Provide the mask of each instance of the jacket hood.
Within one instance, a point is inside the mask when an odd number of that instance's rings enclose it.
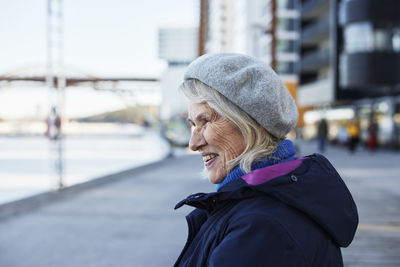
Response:
[[[348,189],[338,173],[329,161],[324,156],[317,154],[297,159],[293,162],[277,164],[261,169],[256,170],[244,176],[240,179],[231,182],[225,185],[217,192],[207,194],[203,193],[193,194],[176,205],[176,209],[185,204],[210,211],[214,209],[220,201],[235,199],[241,199],[248,198],[260,195],[266,195],[273,197],[305,214],[327,232],[337,244],[342,247],[348,246],[352,241],[356,231],[358,223],[358,212],[354,201]],[[279,173],[278,169],[287,171],[283,174]],[[293,167],[288,171],[288,164]]]

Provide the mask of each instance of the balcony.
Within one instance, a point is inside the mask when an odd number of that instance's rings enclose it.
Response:
[[[334,92],[331,79],[320,79],[314,82],[306,84],[300,86],[297,93],[297,98],[299,106],[305,106],[320,105],[332,103],[334,100]]]
[[[329,21],[328,17],[323,17],[316,22],[304,28],[301,35],[302,45],[315,45],[329,38]]]
[[[362,89],[375,88],[379,90],[380,87],[395,87],[400,85],[400,77],[398,74],[400,63],[400,53],[375,51],[373,52],[365,52],[342,54],[340,60],[340,86],[343,88],[357,88]]]
[[[321,16],[329,11],[329,0],[310,0],[304,3],[303,2],[301,14],[302,18],[307,19],[313,19]]]
[[[396,0],[378,0],[380,1],[372,0],[354,0],[350,1],[346,1],[342,2],[343,11],[342,16],[342,24],[348,24],[354,22],[360,22],[365,21],[382,23],[383,22],[400,23],[399,11],[400,9],[400,1]]]
[[[325,49],[318,50],[314,52],[310,52],[304,55],[301,60],[301,72],[304,73],[311,72],[315,72],[322,68],[322,67],[326,67],[329,65],[330,59],[330,49],[328,48],[323,48]]]

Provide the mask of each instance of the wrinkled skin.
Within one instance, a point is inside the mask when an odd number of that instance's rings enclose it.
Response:
[[[188,104],[188,120],[191,124],[193,129],[189,145],[191,150],[200,152],[203,157],[203,161],[207,161],[207,155],[216,156],[209,161],[204,163],[208,173],[208,177],[209,181],[215,184],[221,183],[230,170],[227,167],[227,162],[235,158],[243,152],[246,146],[243,136],[239,130],[229,121],[218,114],[206,104],[200,103],[196,103],[189,101]]]

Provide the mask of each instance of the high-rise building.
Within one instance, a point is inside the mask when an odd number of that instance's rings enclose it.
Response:
[[[326,107],[330,108],[349,106],[360,122],[362,140],[367,141],[367,129],[372,120],[376,120],[379,125],[379,144],[390,146],[399,146],[400,142],[399,132],[400,126],[400,79],[398,74],[400,63],[400,19],[398,15],[400,11],[400,2],[395,0],[301,0],[301,54],[300,83],[298,93],[298,103],[302,106]]]
[[[337,58],[336,82],[337,99],[352,99],[356,115],[360,118],[361,126],[366,134],[371,121],[376,121],[379,126],[379,133],[378,138],[379,144],[400,149],[400,143],[400,28],[400,2],[395,0],[341,0],[339,4],[339,16]],[[368,134],[363,135],[365,141]]]
[[[335,22],[332,18],[334,13],[329,3],[336,1],[324,0],[302,0],[301,19],[301,46],[300,53],[301,57],[300,80],[298,95],[298,103],[302,106],[323,105],[327,105],[333,102],[335,96],[333,79],[334,75],[332,66],[334,62],[333,59],[335,56],[333,45],[334,40],[333,37],[335,26],[333,25]]]
[[[213,0],[209,6],[209,23],[210,33],[207,41],[206,52],[242,52],[259,58],[264,60],[275,68],[278,74],[285,76],[290,76],[296,79],[298,68],[297,63],[299,59],[298,52],[299,26],[298,20],[299,16],[299,0]]]
[[[233,29],[235,21],[234,20],[234,8],[235,0],[210,0],[209,3],[209,32],[208,39],[206,43],[206,52],[232,52],[233,42]]]

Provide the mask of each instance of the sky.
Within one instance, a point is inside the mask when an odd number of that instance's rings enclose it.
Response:
[[[64,64],[67,69],[77,73],[98,76],[136,76],[158,77],[166,66],[165,62],[158,59],[157,42],[157,28],[162,27],[186,27],[197,26],[199,0],[153,0],[149,1],[137,0],[64,0],[63,6],[64,22]],[[20,73],[27,69],[39,70],[44,68],[46,61],[46,0],[0,0],[0,75],[12,72]],[[33,112],[41,112],[47,109],[48,101],[48,94],[45,88],[31,87],[14,87],[6,88],[0,85],[0,118],[13,119],[27,116]],[[67,103],[71,116],[87,115],[109,109],[117,109],[120,105],[120,96],[105,93],[95,94],[86,88],[73,88],[67,90]],[[94,99],[88,107],[86,99]]]

